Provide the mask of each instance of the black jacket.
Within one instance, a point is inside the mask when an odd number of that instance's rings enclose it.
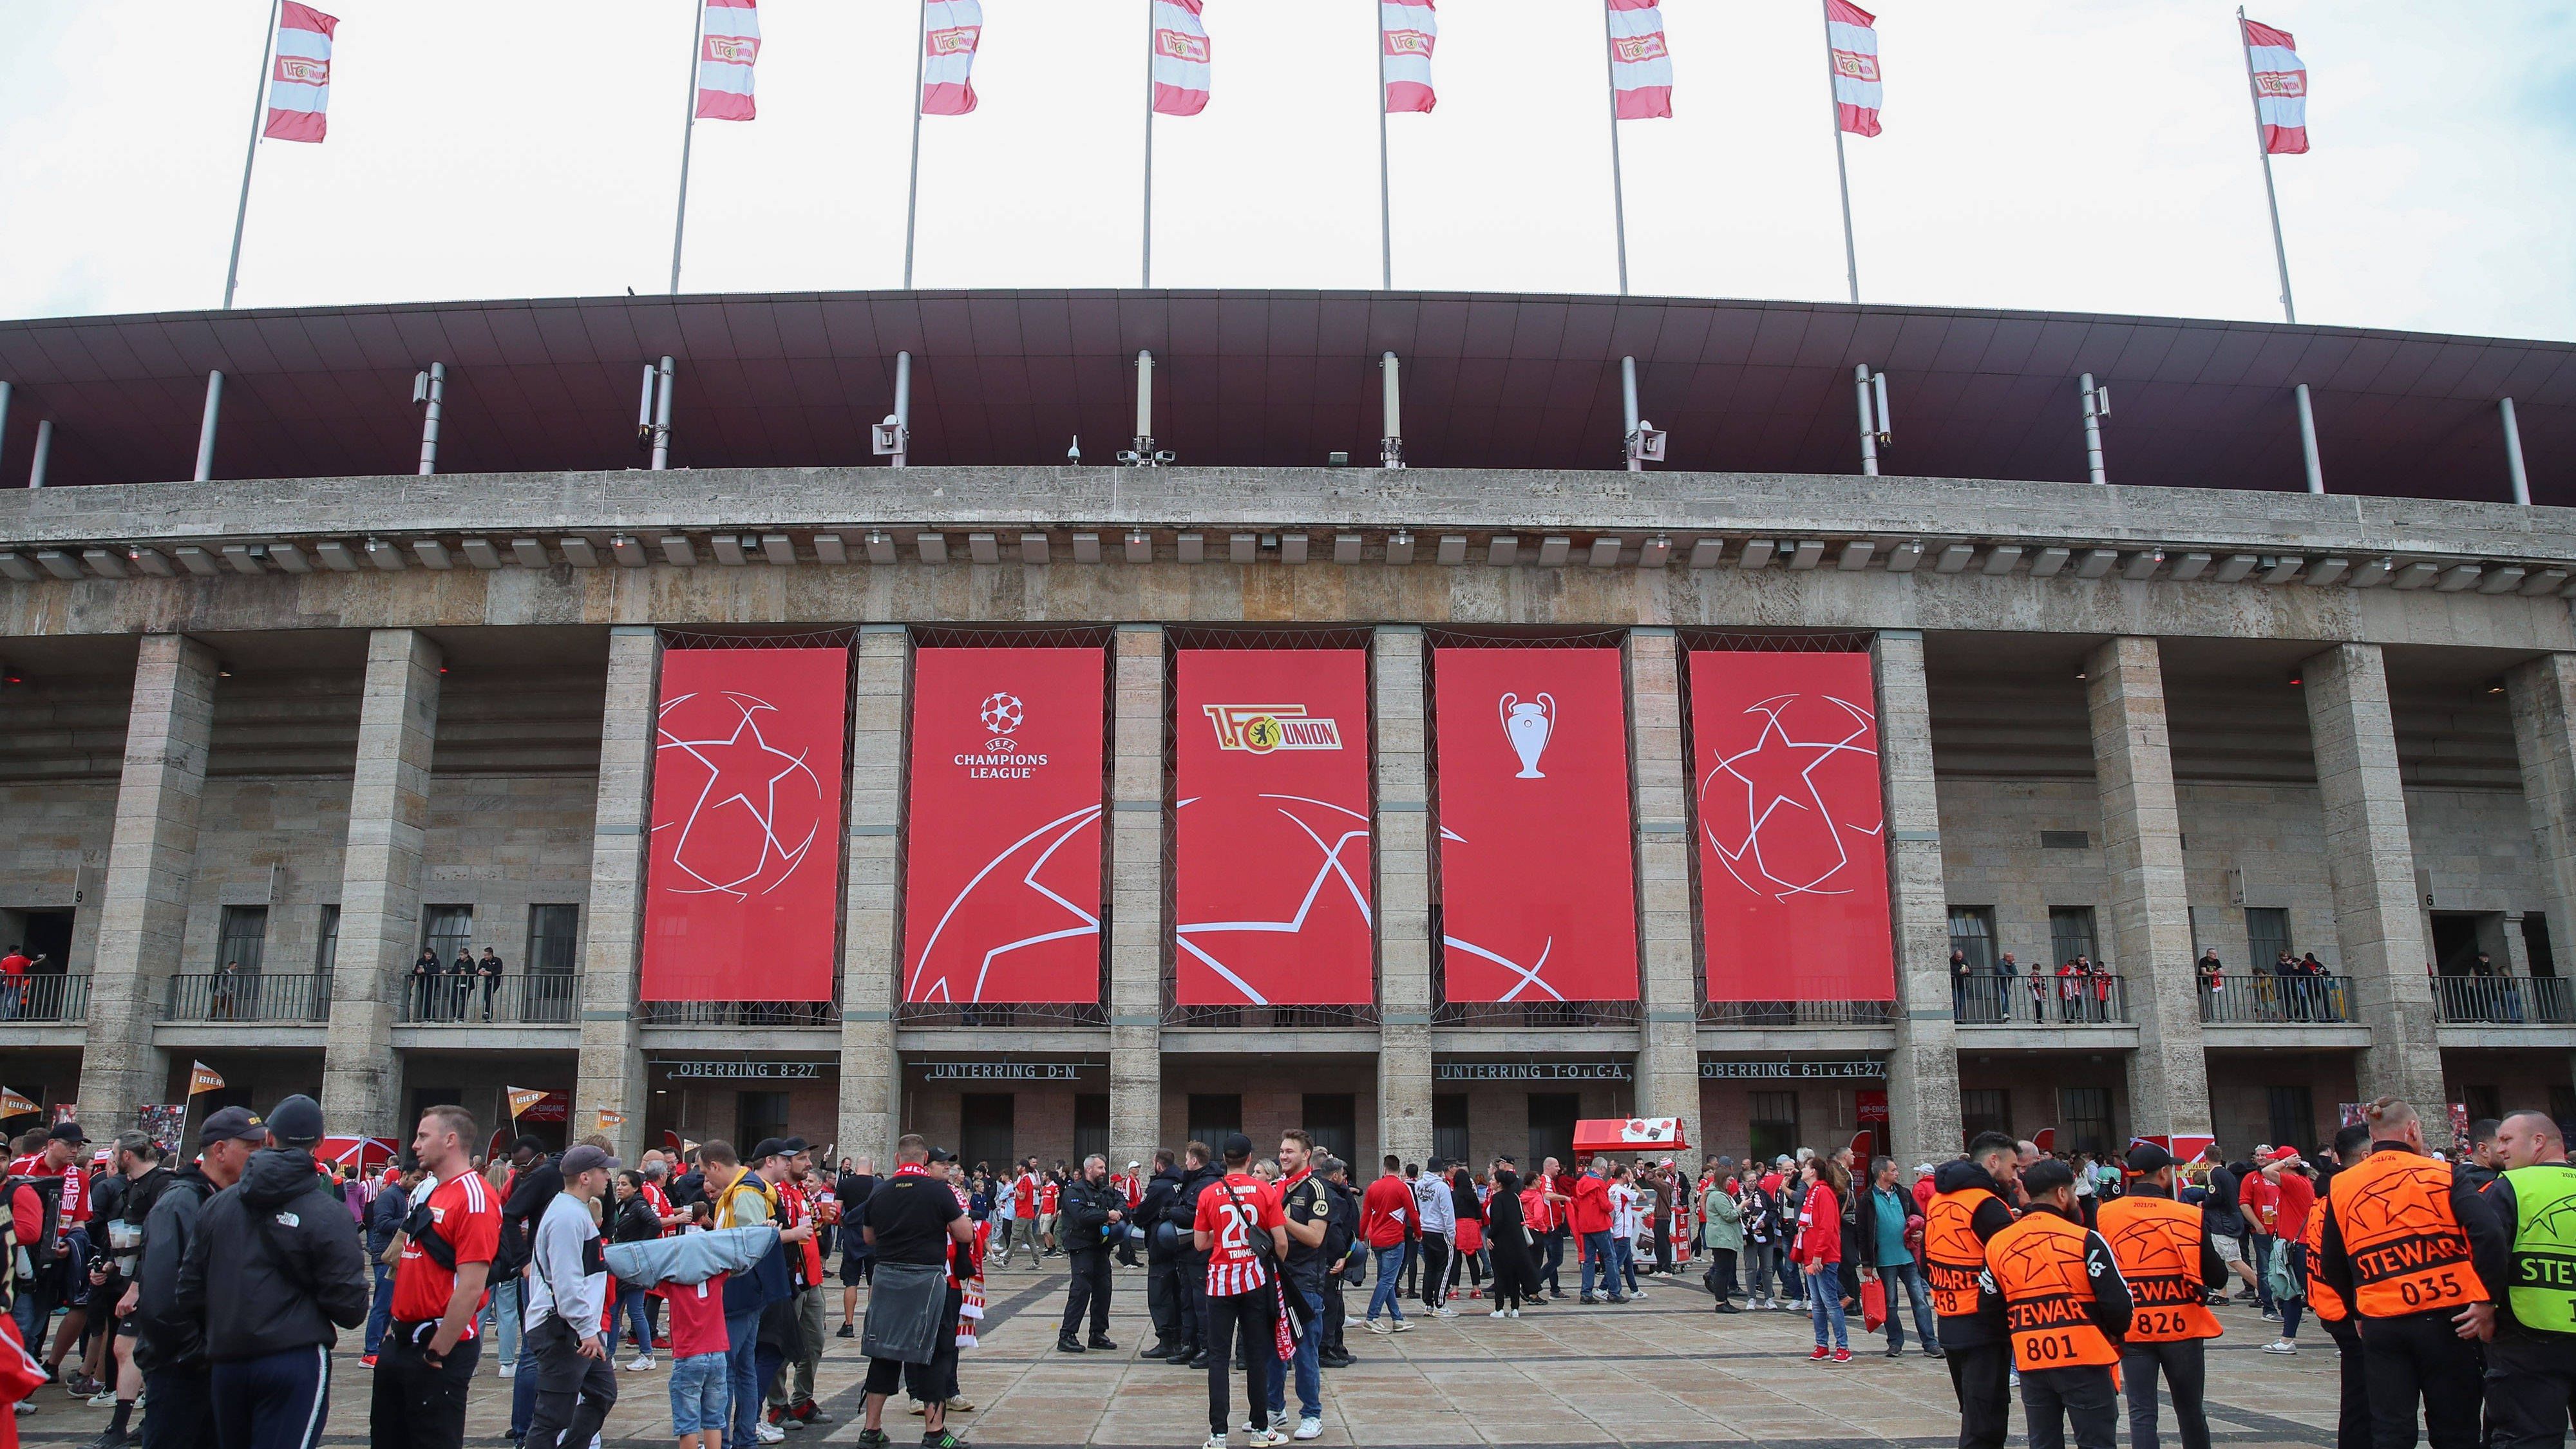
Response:
[[[176,1300],[180,1270],[194,1234],[201,1205],[215,1190],[200,1168],[191,1162],[180,1169],[156,1199],[146,1220],[144,1244],[137,1276],[138,1297],[135,1315],[138,1334],[138,1358],[150,1368],[203,1364],[203,1324],[198,1318],[178,1312]]]
[[[639,1192],[615,1207],[610,1223],[610,1241],[620,1243],[647,1241],[660,1237],[662,1230],[659,1217],[646,1197]]]
[[[179,1270],[176,1309],[203,1324],[208,1359],[217,1362],[245,1360],[300,1347],[334,1345],[337,1327],[354,1329],[365,1321],[371,1302],[371,1278],[354,1221],[341,1197],[326,1189],[309,1150],[271,1148],[253,1154],[240,1182],[206,1199]]]
[[[1098,1251],[1105,1247],[1104,1235],[1110,1211],[1126,1211],[1125,1198],[1105,1181],[1097,1184],[1076,1177],[1060,1188],[1058,1233],[1060,1242],[1067,1252]]]
[[[1854,1200],[1854,1211],[1850,1220],[1855,1232],[1846,1236],[1846,1265],[1855,1263],[1875,1269],[1890,1266],[1879,1261],[1878,1242],[1879,1205],[1875,1187],[1855,1183],[1851,1194]],[[1901,1187],[1897,1189],[1908,1217],[1913,1216],[1915,1205],[1911,1193]],[[1856,1257],[1851,1250],[1855,1245],[1858,1251]]]
[[[1184,1257],[1203,1260],[1206,1255],[1196,1251],[1190,1234],[1195,1221],[1199,1194],[1221,1180],[1221,1175],[1213,1165],[1204,1165],[1186,1173],[1176,1191],[1168,1220],[1176,1224],[1179,1234],[1178,1252]]]
[[[1324,1184],[1330,1194],[1330,1213],[1325,1241],[1323,1245],[1328,1265],[1338,1265],[1347,1259],[1357,1239],[1361,1212],[1359,1198],[1348,1186],[1335,1183],[1328,1179]]]
[[[1175,1257],[1179,1251],[1178,1240],[1188,1230],[1174,1223],[1171,1214],[1183,1179],[1177,1167],[1157,1169],[1149,1181],[1137,1209],[1136,1221],[1147,1229],[1147,1250],[1149,1262],[1163,1262]]]
[[[371,1262],[380,1259],[402,1228],[410,1210],[410,1197],[408,1192],[398,1186],[388,1185],[380,1190],[376,1198],[368,1205],[365,1225],[365,1240]]]

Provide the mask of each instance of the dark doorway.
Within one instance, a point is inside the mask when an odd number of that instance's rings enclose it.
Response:
[[[2473,915],[2436,913],[2431,918],[2433,945],[2438,974],[2446,976],[2467,976],[2475,974],[2476,960],[2480,947],[2477,917]]]
[[[1013,1153],[1015,1124],[1015,1095],[1008,1093],[970,1093],[961,1095],[961,1122],[958,1155],[969,1167],[1007,1163]]]
[[[1303,1125],[1318,1149],[1332,1154],[1351,1166],[1354,1181],[1365,1182],[1371,1175],[1352,1162],[1356,1137],[1356,1094],[1304,1094],[1302,1107]]]
[[[1077,1162],[1097,1153],[1106,1160],[1110,1149],[1110,1098],[1108,1093],[1083,1093],[1075,1096],[1073,1147]],[[1123,1165],[1115,1162],[1108,1164],[1112,1172],[1124,1171]]]
[[[29,910],[21,912],[25,954],[31,958],[39,958],[31,974],[59,974],[67,971],[74,928],[74,911],[67,909]]]
[[[1528,1162],[1524,1165],[1531,1171],[1537,1171],[1548,1157],[1555,1157],[1562,1166],[1571,1166],[1576,1125],[1580,1115],[1580,1095],[1575,1093],[1531,1093],[1528,1098]]]
[[[1211,1154],[1211,1161],[1221,1164],[1224,1141],[1228,1135],[1240,1131],[1242,1122],[1242,1100],[1240,1094],[1213,1094],[1193,1093],[1188,1095],[1186,1120],[1189,1139],[1204,1144]]]
[[[1748,1134],[1750,1160],[1756,1163],[1769,1162],[1783,1154],[1794,1153],[1799,1145],[1797,1093],[1793,1092],[1757,1092],[1750,1093],[1751,1104]]]
[[[766,1139],[787,1136],[789,1093],[782,1091],[742,1091],[737,1094],[737,1126],[736,1149],[746,1163],[757,1144]]]
[[[1465,1093],[1435,1094],[1433,1105],[1434,1156],[1444,1162],[1465,1161],[1470,1151],[1468,1099]]]
[[[2522,931],[2531,976],[2536,977],[2552,977],[2556,975],[2549,932],[2549,923],[2544,912],[2528,912],[2522,919]]]

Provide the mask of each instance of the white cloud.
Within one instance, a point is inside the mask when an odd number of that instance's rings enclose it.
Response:
[[[2214,3],[1885,0],[1886,135],[1848,142],[1863,298],[1925,304],[2276,318],[2276,287],[2231,6]],[[661,290],[666,285],[691,18],[687,0],[551,0],[505,8],[341,0],[329,143],[263,145],[238,298],[246,306]],[[2389,0],[2263,0],[2260,18],[2296,31],[2313,72],[2312,154],[2276,162],[2301,319],[2321,323],[2576,338],[2576,6],[2430,9]],[[75,6],[0,0],[13,42],[0,59],[0,316],[184,309],[218,302],[266,6],[258,0],[134,0]],[[1172,286],[1371,288],[1380,277],[1373,0],[1208,0],[1217,92],[1205,116],[1157,122],[1156,282]],[[1604,292],[1615,288],[1599,12],[1589,0],[1452,0],[1442,9],[1436,114],[1390,117],[1397,284],[1410,288]],[[1138,280],[1144,0],[988,0],[978,114],[924,122],[917,280],[923,287],[1132,286]],[[1842,299],[1844,270],[1818,12],[1797,0],[1668,0],[1678,119],[1624,125],[1632,287],[1640,293]],[[915,7],[904,0],[767,0],[758,122],[698,126],[685,290],[893,288],[901,279]]]

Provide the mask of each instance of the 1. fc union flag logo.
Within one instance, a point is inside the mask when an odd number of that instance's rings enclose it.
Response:
[[[1335,719],[1309,718],[1304,705],[1243,705],[1210,703],[1201,708],[1214,725],[1220,749],[1265,754],[1278,750],[1338,750],[1343,748]]]

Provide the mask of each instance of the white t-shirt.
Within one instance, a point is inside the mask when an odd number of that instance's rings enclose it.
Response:
[[[1634,1187],[1623,1183],[1613,1183],[1608,1190],[1611,1203],[1613,1221],[1611,1230],[1614,1236],[1632,1240],[1639,1236],[1642,1220],[1637,1205],[1639,1195]]]

